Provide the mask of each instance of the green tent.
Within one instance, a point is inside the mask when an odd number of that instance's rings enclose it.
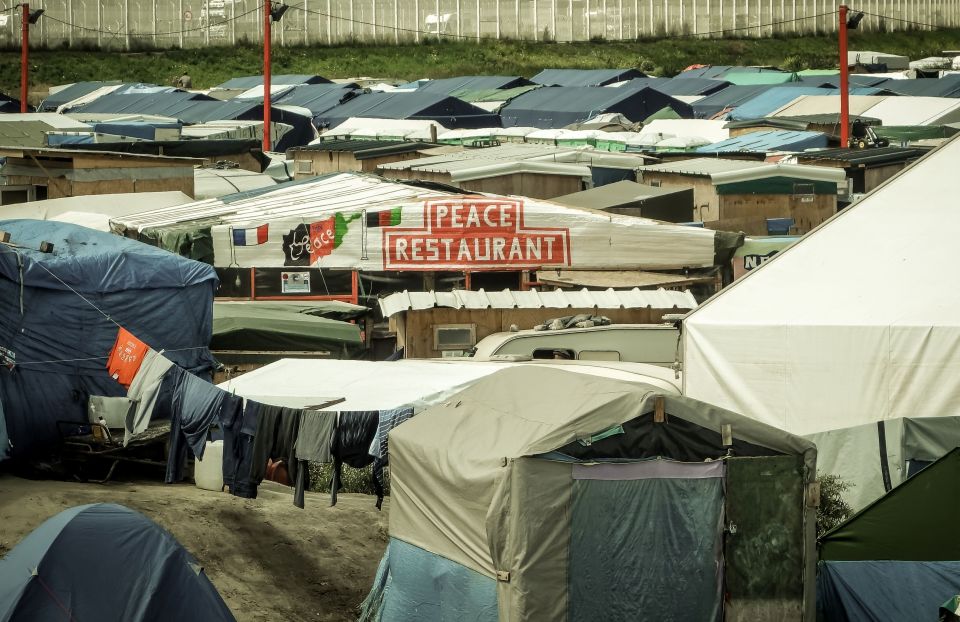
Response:
[[[957,518],[960,514],[960,495],[957,488],[960,483],[960,448],[955,448],[938,460],[898,486],[820,538],[820,559],[826,561],[892,560],[911,561],[960,561],[960,546],[955,546]]]
[[[278,352],[329,351],[334,356],[349,357],[363,349],[363,343],[358,325],[317,316],[299,311],[297,304],[286,307],[281,304],[252,302],[214,303],[213,332],[210,348],[215,351],[247,351]]]
[[[662,119],[678,119],[682,118],[677,112],[668,106],[667,106],[655,112],[648,117],[642,122],[646,125],[652,121]]]

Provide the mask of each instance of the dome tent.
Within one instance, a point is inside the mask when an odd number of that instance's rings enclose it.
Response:
[[[207,348],[211,336],[213,294],[218,282],[212,267],[136,241],[66,223],[31,220],[0,220],[0,230],[10,234],[10,244],[0,244],[0,365],[0,387],[11,458],[25,458],[57,439],[56,421],[85,421],[88,395],[124,396],[124,388],[108,376],[106,362],[120,325],[181,367],[197,373],[211,370],[215,362]],[[54,244],[52,252],[39,252],[42,241]]]
[[[172,535],[144,515],[117,504],[91,504],[68,509],[49,519],[27,536],[0,561],[0,620],[7,622],[54,620],[86,620],[136,622],[167,620],[206,622],[233,621],[234,617],[198,563]]]

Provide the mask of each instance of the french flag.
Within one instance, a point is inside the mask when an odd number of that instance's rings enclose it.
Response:
[[[232,231],[233,235],[233,242],[234,246],[248,246],[261,245],[266,243],[268,239],[268,223],[255,228],[241,229],[235,229]]]

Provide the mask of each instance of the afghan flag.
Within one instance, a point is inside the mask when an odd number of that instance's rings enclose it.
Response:
[[[233,242],[234,246],[252,246],[265,244],[268,240],[268,223],[255,228],[241,229],[233,229]]]
[[[398,207],[390,209],[373,212],[367,210],[366,217],[366,224],[368,228],[385,227],[396,226],[400,224],[402,208]]]

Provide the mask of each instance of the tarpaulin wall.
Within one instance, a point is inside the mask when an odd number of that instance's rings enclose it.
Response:
[[[107,375],[106,362],[120,325],[182,367],[193,371],[210,370],[214,362],[207,348],[211,336],[213,292],[217,283],[213,268],[128,239],[72,225],[47,221],[0,221],[0,225],[22,249],[0,246],[0,358],[6,364],[0,368],[0,386],[12,458],[20,458],[57,439],[56,420],[85,421],[88,395],[124,396],[126,390]],[[27,249],[38,248],[41,240],[53,242],[54,253],[41,253]]]

